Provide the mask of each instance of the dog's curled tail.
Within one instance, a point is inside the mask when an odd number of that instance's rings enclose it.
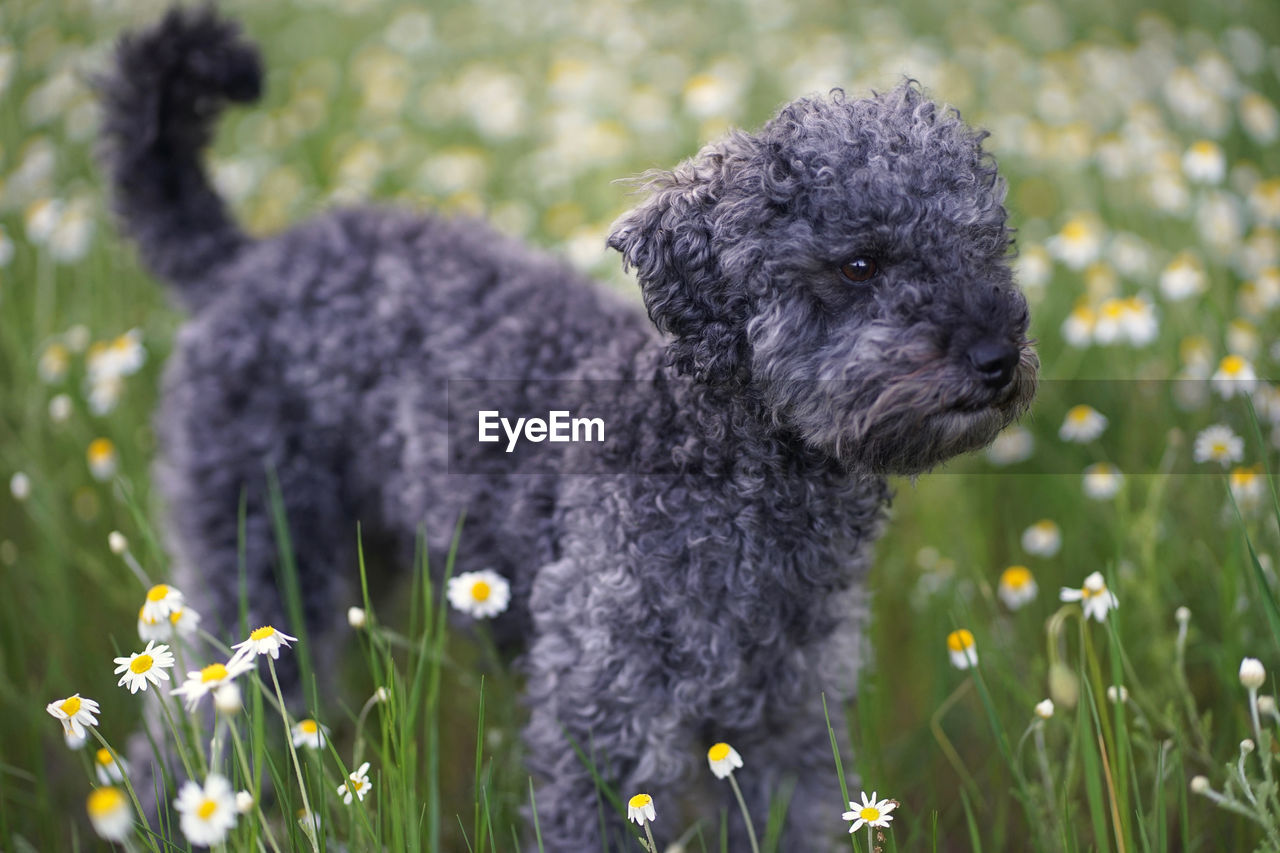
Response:
[[[149,29],[123,36],[117,46],[111,69],[96,81],[104,107],[100,153],[112,185],[113,205],[126,231],[139,245],[142,260],[152,273],[176,286],[181,302],[195,311],[216,294],[206,291],[207,273],[235,256],[249,241],[208,181],[200,156],[210,141],[217,116],[226,102],[251,102],[258,98],[262,83],[261,62],[257,48],[243,37],[235,23],[218,17],[212,9],[189,10],[174,8]]]

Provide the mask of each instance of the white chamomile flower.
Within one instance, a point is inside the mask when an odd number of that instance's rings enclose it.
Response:
[[[1251,690],[1256,690],[1265,684],[1266,678],[1266,671],[1259,659],[1248,657],[1244,657],[1240,665],[1239,672],[1239,678],[1242,685]]]
[[[1060,600],[1064,602],[1081,601],[1085,619],[1092,618],[1099,622],[1105,621],[1107,614],[1110,610],[1118,608],[1119,604],[1118,599],[1106,586],[1104,578],[1100,572],[1095,571],[1088,576],[1080,589],[1062,588],[1060,592]]]
[[[1273,104],[1264,97],[1255,92],[1248,92],[1241,96],[1238,107],[1240,122],[1242,126],[1255,142],[1261,145],[1271,145],[1280,135],[1280,113]]]
[[[1038,592],[1038,587],[1033,575],[1026,566],[1014,565],[1005,569],[1000,576],[997,593],[1002,602],[1011,610],[1017,610],[1034,600]]]
[[[652,822],[656,819],[656,813],[652,797],[645,793],[638,793],[630,798],[628,802],[628,819],[642,826]]]
[[[1104,233],[1097,219],[1089,215],[1075,216],[1063,225],[1061,230],[1046,242],[1046,247],[1050,254],[1073,270],[1081,270],[1097,259],[1101,253]]]
[[[124,781],[125,776],[128,772],[128,764],[122,757],[118,761],[109,749],[100,747],[95,753],[95,774],[100,784],[105,785],[110,785]]]
[[[946,642],[951,662],[957,669],[964,670],[976,665],[978,661],[975,642],[973,635],[968,629],[959,629],[948,634]]]
[[[1088,443],[1098,438],[1104,432],[1109,420],[1103,415],[1088,405],[1081,404],[1072,407],[1067,413],[1063,423],[1059,430],[1059,437],[1064,441],[1079,443]]]
[[[1084,470],[1083,477],[1083,486],[1086,496],[1095,500],[1106,500],[1115,496],[1123,485],[1124,477],[1113,465],[1104,462],[1091,465]]]
[[[154,585],[148,589],[142,611],[141,617],[153,622],[165,619],[174,611],[182,607],[184,603],[184,595],[175,587],[163,583]]]
[[[191,637],[196,631],[201,618],[198,612],[187,606],[171,611],[168,618],[172,630],[180,637]]]
[[[166,670],[174,665],[174,657],[167,645],[157,645],[151,640],[142,652],[134,653],[126,657],[115,657],[114,662],[118,665],[113,673],[121,676],[117,686],[128,686],[131,694],[141,690],[146,691],[148,683],[158,685],[161,680],[170,680]]]
[[[65,734],[74,735],[80,738],[86,737],[86,727],[97,727],[96,714],[100,712],[97,701],[83,698],[77,693],[67,698],[49,703],[46,707],[47,712],[62,723]]]
[[[236,825],[238,816],[235,793],[226,778],[217,774],[209,774],[203,786],[192,780],[185,781],[174,804],[176,811],[181,815],[180,826],[183,833],[192,844],[206,847],[222,843],[231,829]]]
[[[226,663],[214,663],[200,670],[188,672],[186,682],[170,691],[171,695],[179,695],[185,697],[188,710],[194,710],[201,698],[205,695],[253,669],[253,662],[234,658]]]
[[[1159,280],[1160,291],[1168,301],[1179,302],[1201,293],[1206,289],[1207,279],[1203,266],[1197,255],[1189,251],[1183,251],[1176,255],[1161,273]]]
[[[146,350],[142,342],[142,333],[140,329],[135,328],[112,340],[95,343],[86,354],[86,368],[90,381],[96,382],[101,380],[123,378],[137,373],[146,362]]]
[[[1106,692],[1106,696],[1109,702],[1122,705],[1127,703],[1129,698],[1129,693],[1126,687],[1122,685],[1112,685],[1107,687]]]
[[[102,416],[107,414],[114,410],[124,390],[124,385],[121,377],[109,376],[86,382],[86,397],[90,411],[95,415]]]
[[[91,823],[96,833],[103,839],[113,842],[126,842],[133,827],[133,813],[126,796],[119,788],[108,786],[93,789],[87,798],[86,809]]]
[[[863,790],[861,796],[861,803],[854,801],[849,802],[850,811],[843,813],[842,818],[853,822],[849,831],[852,835],[865,826],[877,827],[882,828],[887,827],[893,818],[890,814],[897,806],[896,802],[888,799],[878,800],[876,791],[869,798]]]
[[[233,681],[229,681],[214,689],[213,694],[213,701],[216,710],[224,715],[229,716],[237,714],[243,709],[243,697],[239,685]]]
[[[1043,519],[1025,529],[1021,538],[1022,548],[1032,555],[1044,557],[1052,557],[1056,555],[1062,546],[1062,531],[1058,524],[1049,519]]]
[[[156,618],[148,616],[145,604],[139,611],[138,624],[138,634],[143,641],[160,640],[168,640],[175,636],[188,637],[195,633],[201,618],[197,612],[188,606],[170,611],[168,615]]]
[[[1257,378],[1253,368],[1249,361],[1241,356],[1233,354],[1222,359],[1217,370],[1210,379],[1216,392],[1224,399],[1229,399],[1238,394],[1246,394],[1253,391],[1257,383]]]
[[[9,484],[10,492],[15,500],[21,502],[26,500],[30,496],[31,490],[31,482],[29,476],[23,472],[17,472],[12,475]]]
[[[105,482],[111,479],[115,474],[118,468],[119,460],[115,446],[108,438],[97,438],[90,443],[86,452],[86,458],[90,472],[96,480]]]
[[[1068,345],[1078,349],[1086,348],[1092,343],[1097,321],[1097,314],[1093,308],[1086,304],[1080,304],[1075,307],[1064,321],[1061,328],[1062,337]]]
[[[363,762],[357,770],[349,775],[347,781],[337,788],[338,795],[342,797],[344,804],[352,804],[353,797],[362,802],[372,787],[367,775],[369,767],[369,762]]]
[[[715,744],[708,750],[707,757],[711,772],[719,779],[723,779],[729,776],[736,769],[743,767],[743,761],[740,755],[729,744],[721,742]]]
[[[353,606],[348,609],[347,614],[348,624],[354,629],[359,630],[365,628],[367,624],[367,616],[366,611],[362,608]]]
[[[1030,458],[1034,451],[1034,439],[1030,431],[1018,424],[1007,428],[997,435],[995,439],[987,449],[986,454],[989,461],[993,464],[1000,466],[1012,465]]]
[[[1262,467],[1258,465],[1249,468],[1237,467],[1231,470],[1228,480],[1231,493],[1236,502],[1244,512],[1252,512],[1260,506],[1264,496],[1264,484]]]
[[[295,748],[321,749],[324,744],[328,729],[313,719],[308,719],[299,720],[291,729],[292,742]]]
[[[492,570],[483,570],[459,574],[448,581],[447,596],[452,607],[477,618],[489,618],[505,611],[510,601],[510,587],[506,579]]]
[[[246,790],[241,790],[235,794],[235,804],[237,812],[242,815],[247,814],[252,810],[255,804],[254,798],[250,792]]]
[[[1187,178],[1194,183],[1207,184],[1219,184],[1226,175],[1226,160],[1220,145],[1210,140],[1200,140],[1193,144],[1185,153],[1182,160],[1183,171]]]
[[[1031,245],[1021,250],[1015,264],[1016,279],[1025,291],[1037,294],[1041,293],[1052,275],[1052,261],[1050,255],[1042,245]]]
[[[70,353],[64,344],[55,341],[51,343],[43,350],[37,364],[37,374],[44,384],[54,385],[62,381],[67,374],[70,364]]]
[[[1249,193],[1248,201],[1251,211],[1259,222],[1274,225],[1280,225],[1280,177],[1264,180],[1255,185]]]
[[[1154,307],[1150,301],[1140,295],[1122,300],[1123,315],[1122,320],[1122,331],[1129,344],[1135,347],[1143,347],[1149,345],[1158,336],[1159,326]]]
[[[1045,720],[1049,719],[1053,716],[1055,708],[1051,699],[1045,699],[1034,706],[1035,715],[1040,719]]]
[[[60,393],[51,398],[48,405],[48,413],[51,420],[56,424],[61,424],[66,422],[71,416],[73,412],[73,404],[70,396],[64,393]]]
[[[1244,446],[1243,439],[1234,433],[1230,427],[1224,424],[1215,424],[1201,431],[1196,437],[1193,448],[1193,458],[1197,463],[1216,462],[1226,467],[1235,462],[1239,462],[1243,458]]]
[[[248,660],[261,655],[269,655],[273,660],[279,658],[279,651],[281,647],[288,648],[290,642],[295,642],[297,638],[283,633],[272,626],[267,625],[255,629],[246,640],[233,646],[236,651],[233,660],[238,659]]]

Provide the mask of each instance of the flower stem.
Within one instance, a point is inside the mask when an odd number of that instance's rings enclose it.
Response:
[[[731,771],[727,776],[743,815],[751,848],[754,853],[759,853],[759,848],[756,835],[749,811],[739,785],[734,775]]]
[[[305,782],[302,774],[295,747],[289,734],[291,727],[285,707],[285,703],[274,665],[274,659],[268,657],[268,664],[279,705],[278,706],[284,725],[286,736],[286,742],[300,787],[300,792],[304,809],[307,815],[312,814],[307,794]],[[307,834],[313,853],[319,853],[319,848],[312,834]]]
[[[246,784],[254,787],[254,807],[257,812],[261,828],[266,837],[267,841],[275,853],[281,853],[261,805],[261,786],[250,771],[243,743],[240,737],[236,726],[232,725],[230,729],[234,746],[234,752],[238,760]]]
[[[376,691],[364,704],[358,716],[355,729],[356,731],[356,740],[353,752],[353,766],[359,767],[361,761],[364,744],[363,727],[368,714],[374,705],[378,704],[379,699]]]
[[[121,780],[136,811],[136,815],[150,834],[151,828],[145,812],[143,811],[127,773],[121,773]],[[88,731],[92,733],[94,737],[111,755],[116,767],[121,767],[120,756],[98,731],[96,727],[88,727]]]
[[[644,824],[645,831],[648,842],[648,850],[652,853],[657,853],[656,845],[648,820]]]
[[[1257,687],[1248,687],[1249,697],[1249,704],[1254,736],[1256,743],[1261,743],[1261,732],[1258,712],[1257,707]]]

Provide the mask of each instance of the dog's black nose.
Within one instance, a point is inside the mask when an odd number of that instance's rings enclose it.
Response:
[[[968,351],[969,362],[984,385],[994,390],[1002,389],[1010,383],[1019,360],[1018,349],[1008,343],[990,340],[984,340],[972,345]]]

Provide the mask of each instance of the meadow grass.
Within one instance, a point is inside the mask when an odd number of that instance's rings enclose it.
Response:
[[[369,0],[306,2],[228,5],[264,46],[269,74],[264,103],[226,116],[212,157],[217,180],[251,230],[267,233],[331,205],[367,198],[488,218],[633,293],[602,241],[609,222],[633,202],[615,179],[677,162],[730,125],[757,126],[784,100],[839,84],[855,93],[911,75],[991,133],[1019,236],[1018,265],[1046,378],[1032,413],[991,450],[897,487],[892,523],[877,549],[868,660],[849,717],[851,753],[836,755],[844,790],[831,791],[831,832],[862,787],[899,802],[879,843],[886,850],[1279,850],[1273,673],[1280,664],[1275,487],[1278,362],[1280,6],[1261,0],[1142,9],[1137,2],[912,2],[857,7],[835,2],[436,2],[426,7]],[[98,736],[118,752],[165,689],[133,695],[116,686],[110,659],[142,649],[135,625],[145,589],[107,534],[123,531],[131,560],[153,581],[168,571],[147,467],[155,453],[150,423],[161,370],[180,319],[113,232],[92,158],[93,102],[85,82],[121,28],[155,19],[163,6],[11,0],[0,6],[0,476],[0,850],[88,850],[100,844],[84,814]],[[451,631],[441,586],[428,582],[423,558],[395,600],[353,600],[368,616],[337,671],[304,680],[307,712],[332,730],[322,749],[291,751],[267,664],[240,680],[245,709],[223,726],[202,713],[150,716],[155,739],[177,747],[199,782],[214,763],[257,803],[231,832],[228,849],[313,849],[296,816],[304,795],[320,822],[315,848],[494,851],[539,844],[535,785],[521,765],[519,682],[484,636]],[[78,692],[102,705],[86,748],[72,752],[43,705]],[[1096,571],[1120,604],[1098,622],[1058,596]],[[169,779],[161,823],[133,836],[134,849],[187,849],[170,803],[184,778]],[[732,812],[678,830],[688,850],[723,850]],[[345,806],[336,786],[367,760],[372,794]],[[957,670],[946,641],[958,628],[971,631],[978,664]],[[1064,441],[1067,422],[1091,434],[1083,403],[1108,419],[1099,436]],[[601,786],[597,811],[624,810],[633,793]],[[310,652],[292,593],[294,649],[305,673]],[[1260,659],[1266,680],[1253,691],[1240,682],[1243,658]],[[1012,608],[1012,578],[1032,578],[1039,592]],[[760,846],[775,850],[783,788]],[[679,805],[652,790],[659,821],[675,819]],[[1234,433],[1216,452],[1204,430],[1220,422]],[[1249,395],[1222,396],[1252,374],[1262,377]],[[212,662],[186,651],[174,675]],[[278,517],[283,564],[290,563],[286,520]],[[865,829],[850,837],[851,849],[868,849]],[[614,842],[638,850],[642,830]]]

